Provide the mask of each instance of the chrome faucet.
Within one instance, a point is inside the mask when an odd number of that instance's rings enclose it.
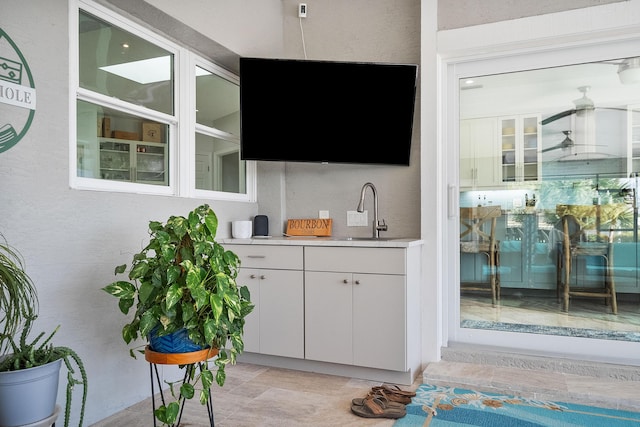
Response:
[[[367,187],[371,188],[373,195],[374,210],[373,229],[373,238],[380,238],[380,231],[387,231],[388,228],[384,220],[379,221],[378,216],[378,202],[377,191],[375,187],[372,183],[368,182],[362,186],[360,197],[360,201],[357,208],[357,212],[364,213],[364,205],[365,191]]]

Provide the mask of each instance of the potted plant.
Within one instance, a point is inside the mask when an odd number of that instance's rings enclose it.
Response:
[[[82,384],[83,392],[80,414],[79,426],[82,426],[87,394],[87,376],[81,358],[69,347],[54,346],[51,341],[59,326],[42,342],[45,333],[40,333],[31,342],[27,341],[38,312],[38,299],[36,289],[31,279],[25,271],[22,256],[2,238],[0,249],[0,333],[0,426],[14,426],[25,425],[52,418],[52,422],[57,418],[56,407],[59,373],[63,361],[68,371],[64,426],[68,426],[74,385]],[[74,378],[77,369],[80,374],[80,379]]]
[[[186,216],[171,216],[165,223],[149,221],[150,240],[140,253],[135,254],[128,275],[128,280],[120,280],[107,285],[103,290],[119,299],[119,310],[127,316],[134,305],[133,318],[122,328],[122,337],[128,345],[140,337],[150,343],[149,349],[158,352],[170,351],[156,347],[154,340],[156,336],[161,338],[178,334],[186,335],[197,348],[212,348],[218,350],[218,356],[214,362],[216,367],[215,380],[222,387],[226,379],[225,366],[230,363],[234,364],[237,356],[244,351],[243,337],[245,318],[253,309],[248,288],[235,283],[241,261],[236,254],[223,248],[215,239],[218,225],[217,215],[207,204],[198,207]],[[208,360],[204,362],[199,375],[188,374],[184,383],[176,392],[172,383],[170,389],[174,401],[159,407],[155,412],[156,418],[165,424],[173,424],[177,418],[181,402],[194,396],[196,388],[200,388],[200,400],[204,405],[209,398],[209,387],[213,381],[213,373],[209,368]],[[127,264],[115,267],[115,275],[125,273]],[[130,349],[130,355],[136,358],[135,347]],[[181,365],[185,370],[191,366]]]

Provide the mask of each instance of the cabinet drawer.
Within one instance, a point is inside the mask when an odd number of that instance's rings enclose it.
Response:
[[[278,269],[303,270],[303,248],[295,246],[245,245],[235,245],[231,244],[223,246],[228,250],[232,251],[241,259],[241,267]]]
[[[358,272],[365,273],[395,274],[404,275],[406,271],[405,266],[405,249],[399,248],[375,248],[353,247],[305,247],[305,270],[310,271]]]

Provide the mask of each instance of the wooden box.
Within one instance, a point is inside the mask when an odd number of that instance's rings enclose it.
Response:
[[[286,234],[292,236],[311,236],[326,237],[331,236],[332,228],[332,219],[328,218],[315,218],[311,219],[289,219],[287,222],[287,227]]]
[[[111,135],[111,124],[110,117],[106,116],[102,118],[102,132],[100,136],[106,137],[110,137]]]
[[[142,140],[146,142],[162,142],[162,124],[158,123],[146,122],[142,122]]]
[[[117,139],[132,140],[139,141],[139,134],[136,132],[131,132],[115,130],[112,133],[112,137]]]

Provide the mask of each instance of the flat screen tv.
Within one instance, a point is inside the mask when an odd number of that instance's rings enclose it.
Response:
[[[366,164],[409,165],[410,157],[418,66],[414,64],[398,64],[256,58],[242,57],[240,63],[241,159],[251,160]]]

